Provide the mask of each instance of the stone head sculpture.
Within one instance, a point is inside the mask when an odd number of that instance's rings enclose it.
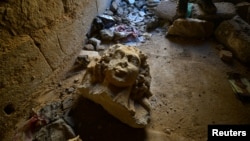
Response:
[[[134,127],[141,127],[146,125],[148,121],[148,116],[150,112],[150,104],[148,98],[152,95],[150,91],[150,83],[151,79],[149,67],[147,63],[147,58],[146,54],[142,53],[139,49],[135,47],[118,44],[112,46],[103,53],[100,57],[93,60],[89,64],[80,89],[81,93],[86,97],[101,105],[110,113],[124,122]],[[138,106],[140,106],[140,112],[144,111],[144,116],[137,121],[134,116],[137,116]],[[130,116],[130,118],[125,118],[126,116]],[[127,112],[127,115],[122,115]],[[139,121],[142,123],[137,123]],[[128,122],[127,120],[131,120]]]

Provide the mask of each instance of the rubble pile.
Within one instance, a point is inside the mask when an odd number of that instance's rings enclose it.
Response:
[[[88,33],[87,32],[87,36],[90,42],[87,43],[93,44],[96,49],[100,41],[105,42],[123,43],[134,42],[144,42],[151,36],[146,32],[158,26],[158,19],[155,15],[152,9],[157,6],[160,0],[112,0],[110,7],[106,9],[106,10],[103,14],[96,16]],[[94,39],[96,42],[92,43]]]

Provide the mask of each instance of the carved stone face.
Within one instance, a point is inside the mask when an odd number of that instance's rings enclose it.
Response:
[[[111,84],[115,86],[122,87],[132,86],[135,82],[138,75],[141,62],[137,52],[128,47],[120,47],[116,49],[108,65],[108,68],[105,73],[105,79]]]

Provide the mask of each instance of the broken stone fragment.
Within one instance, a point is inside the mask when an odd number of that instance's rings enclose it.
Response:
[[[177,6],[176,1],[161,1],[158,5],[154,10],[156,15],[161,18],[169,21],[172,22],[174,21],[174,18],[176,14],[176,8]]]
[[[137,128],[143,128],[149,123],[151,106],[148,99],[151,95],[150,88],[151,77],[150,75],[149,66],[147,63],[147,56],[138,49],[134,47],[116,44],[105,50],[102,56],[98,58],[92,60],[88,66],[87,70],[79,87],[79,94],[101,105],[105,110],[118,119],[124,123],[132,127]]]
[[[113,16],[106,15],[104,14],[100,14],[102,15],[98,15],[97,18],[99,18],[101,21],[102,26],[103,24],[103,28],[109,28],[115,25],[115,21],[113,17]]]
[[[122,7],[118,7],[117,11],[117,15],[124,15],[124,11]]]
[[[150,7],[156,7],[160,2],[160,0],[147,0],[147,6]]]
[[[232,63],[233,59],[233,57],[232,52],[231,52],[227,50],[221,50],[220,52],[220,56],[221,60],[222,60],[228,63]]]
[[[178,19],[174,21],[173,25],[170,26],[168,32],[167,31],[167,36],[175,36],[184,37],[193,38],[202,39],[207,38],[211,36],[213,32],[213,27],[214,27],[213,23],[203,20],[188,18],[184,19]]]
[[[135,6],[140,9],[147,3],[144,1],[135,1]]]
[[[55,141],[67,141],[67,140],[72,138],[75,137],[75,134],[72,128],[68,125],[67,125],[63,119],[58,119],[58,120],[41,128],[38,132],[35,133],[34,138],[33,140],[42,141],[48,140]]]
[[[110,9],[112,12],[116,12],[118,8],[118,3],[117,5],[116,1],[113,1],[111,4]]]
[[[99,56],[99,53],[96,51],[91,51],[81,50],[75,61],[74,65],[76,68],[74,69],[78,69],[82,68],[82,69],[86,68],[92,58],[93,59],[95,57]]]
[[[93,37],[89,39],[89,43],[93,45],[96,51],[96,47],[97,49],[99,45],[100,47],[101,41],[98,39]]]
[[[235,16],[234,18],[230,20],[224,21],[219,25],[215,31],[215,36],[218,41],[224,45],[231,51],[232,51],[233,55],[237,58],[242,62],[246,64],[250,64],[250,25],[248,24],[242,19],[238,16]]]
[[[192,18],[196,18],[198,19],[212,21],[216,20],[220,21],[227,20],[233,18],[236,14],[236,9],[234,5],[234,4],[227,2],[216,2],[214,4],[217,9],[216,14],[206,14],[206,13],[202,11],[198,4],[193,4],[192,12],[191,16]]]
[[[99,53],[97,51],[93,51],[81,50],[78,56],[79,57],[85,57],[85,55],[88,59],[92,59],[99,56]]]
[[[115,15],[114,14],[111,10],[107,10],[103,13],[110,16],[111,16]]]
[[[94,50],[96,48],[91,44],[85,44],[83,48],[85,50]]]
[[[102,40],[110,41],[113,40],[114,34],[114,32],[110,29],[104,29],[100,31],[101,36]]]
[[[61,109],[62,105],[60,102],[53,102],[51,103],[50,103],[41,108],[38,112],[38,115],[42,116],[42,118],[43,116],[45,120],[46,119],[48,123],[51,122],[52,122],[59,119],[62,115],[62,113]]]
[[[236,10],[238,15],[249,24],[250,24],[250,3],[248,2],[240,2],[242,3],[238,3],[236,6]]]

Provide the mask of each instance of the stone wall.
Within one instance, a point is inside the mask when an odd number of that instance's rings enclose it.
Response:
[[[30,94],[49,77],[65,73],[77,55],[78,51],[83,47],[85,36],[91,24],[92,20],[97,15],[97,1],[87,0],[24,0],[20,1],[12,0],[4,0],[0,2],[0,126],[1,133],[0,138],[3,139],[6,131],[14,129],[17,119],[24,110],[21,108],[29,98]]]

